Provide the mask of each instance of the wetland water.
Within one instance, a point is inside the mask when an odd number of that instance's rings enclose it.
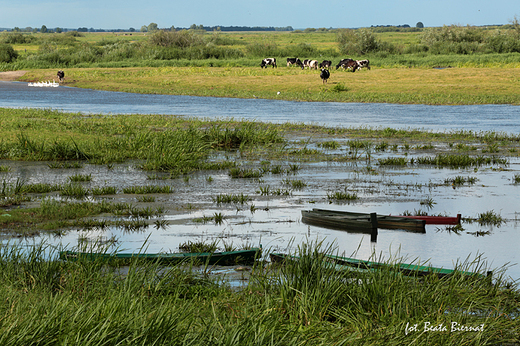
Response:
[[[75,247],[81,241],[95,242],[115,238],[118,249],[135,252],[146,243],[146,252],[177,251],[179,244],[188,241],[217,239],[236,246],[262,244],[264,248],[283,252],[291,242],[295,245],[307,240],[334,242],[340,252],[366,260],[374,252],[386,258],[391,255],[430,261],[431,265],[453,268],[454,263],[482,254],[491,268],[520,262],[518,251],[520,244],[520,185],[512,184],[512,177],[520,172],[520,160],[509,157],[510,164],[504,169],[487,167],[464,169],[404,168],[378,168],[378,175],[369,174],[364,163],[326,163],[300,164],[301,168],[294,176],[266,174],[260,182],[250,179],[232,179],[223,171],[204,172],[190,175],[189,180],[182,179],[150,181],[146,173],[135,168],[133,164],[117,165],[110,169],[106,166],[86,165],[82,168],[70,170],[50,169],[45,163],[0,161],[1,165],[11,165],[10,173],[0,173],[0,180],[22,178],[28,182],[63,183],[72,174],[92,174],[92,181],[84,184],[88,187],[109,185],[121,188],[132,185],[167,184],[174,188],[174,194],[154,195],[167,211],[161,219],[167,221],[167,226],[157,228],[153,225],[138,232],[129,232],[116,228],[91,231],[68,232],[60,237],[44,236],[22,241],[29,245],[44,239],[53,244],[60,243]],[[504,132],[516,134],[520,133],[520,107],[503,105],[475,106],[444,106],[289,102],[272,100],[250,100],[154,95],[138,95],[67,88],[30,88],[24,83],[0,82],[0,107],[23,108],[49,108],[73,112],[116,114],[164,114],[257,120],[269,122],[303,122],[329,126],[415,128],[437,131],[454,131],[463,130]],[[458,214],[475,218],[478,214],[492,210],[509,221],[499,227],[482,226],[477,223],[462,223],[464,230],[458,234],[447,231],[444,226],[428,225],[425,234],[380,229],[377,243],[371,243],[369,235],[350,233],[306,225],[301,222],[301,209],[323,208],[392,214],[425,209],[419,202],[429,198],[434,201],[430,214]],[[288,195],[261,196],[258,192],[260,186],[284,190],[284,179],[300,179],[308,185],[301,190],[294,190]],[[211,198],[221,193],[235,194],[244,193],[253,199],[246,205],[216,205]],[[327,193],[347,188],[359,196],[359,200],[346,204],[328,204]],[[454,188],[442,185],[443,180],[458,176],[477,177],[477,183]],[[210,216],[220,212],[225,216],[222,224],[194,222],[197,217]],[[112,198],[143,206],[134,195],[119,194]],[[520,279],[520,268],[516,265],[506,271],[514,279]],[[287,167],[291,162],[272,163]]]

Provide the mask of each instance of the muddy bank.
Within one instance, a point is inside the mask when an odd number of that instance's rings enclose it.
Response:
[[[24,75],[27,71],[8,71],[4,72],[0,72],[0,81],[16,81]]]

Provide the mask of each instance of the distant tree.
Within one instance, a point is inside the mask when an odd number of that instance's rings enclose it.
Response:
[[[417,22],[416,27],[419,28],[424,28],[424,24],[421,22]]]
[[[41,33],[47,33],[48,31],[47,27],[44,25],[43,24],[40,30]]]
[[[140,30],[142,32],[147,32],[148,31],[148,27],[145,25],[143,25]]]
[[[88,29],[85,27],[80,27],[82,28],[78,28],[77,31],[80,32],[88,32]]]
[[[60,28],[58,26],[55,30],[56,33],[61,33],[64,31]]]
[[[152,23],[149,24],[147,28],[148,30],[148,32],[154,32],[158,30],[158,26],[157,24],[152,22]]]
[[[136,31],[135,28],[131,27],[129,28],[129,32],[135,32]]]
[[[33,28],[31,27],[27,27],[22,31],[28,32],[32,32]]]
[[[36,29],[35,27],[33,30],[32,28],[32,33],[37,33],[38,31],[37,27]]]
[[[317,30],[314,28],[307,28],[303,31],[306,33],[314,32]]]
[[[13,31],[16,32],[20,32],[21,31],[19,27],[14,27]]]
[[[197,25],[196,24],[192,24],[190,27],[190,29],[195,30],[197,29]]]
[[[172,32],[176,31],[175,26],[172,25],[170,28],[171,33]]]

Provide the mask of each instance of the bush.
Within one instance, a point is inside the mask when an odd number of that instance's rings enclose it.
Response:
[[[202,36],[190,31],[185,30],[175,31],[168,31],[160,30],[155,32],[150,38],[150,44],[154,46],[171,47],[186,48],[204,44]]]
[[[21,33],[10,33],[3,35],[1,42],[5,43],[10,44],[23,44],[32,42],[34,38],[34,36],[29,35],[25,35]]]
[[[14,50],[12,46],[7,44],[0,44],[0,62],[5,63],[9,63],[17,59],[18,55],[18,53]]]
[[[384,51],[389,52],[393,52],[396,50],[395,46],[389,43],[383,43],[379,41],[373,31],[369,29],[364,28],[356,30],[348,29],[338,31],[337,38],[340,52],[344,54],[348,54],[363,55],[369,53],[380,52]]]

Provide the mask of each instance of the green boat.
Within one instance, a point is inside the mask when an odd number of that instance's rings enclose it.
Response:
[[[452,275],[456,273],[468,276],[475,276],[481,278],[487,277],[485,275],[478,273],[453,269],[448,269],[429,266],[402,263],[390,264],[356,259],[331,255],[324,255],[338,264],[351,266],[364,269],[379,269],[388,268],[392,270],[396,270],[408,276],[420,276],[435,275],[441,278]],[[489,276],[493,273],[488,271],[487,275]]]
[[[323,267],[329,269],[331,268],[337,271],[344,272],[359,272],[372,271],[376,269],[371,268],[366,268],[350,266],[336,263],[333,261],[326,261],[322,263]],[[300,257],[281,253],[270,253],[270,259],[272,263],[278,263],[282,264],[288,261],[298,261]]]
[[[183,253],[159,253],[155,254],[139,253],[107,253],[85,252],[63,251],[59,252],[59,259],[64,260],[76,261],[79,260],[97,260],[122,263],[129,262],[135,259],[154,262],[158,262],[162,264],[174,264],[184,262],[206,264],[212,265],[216,264],[221,265],[251,264],[261,257],[261,247],[244,250],[217,252]]]
[[[401,229],[416,232],[425,233],[425,221],[406,217],[385,215],[356,212],[339,211],[313,208],[313,210],[302,210],[302,222],[312,225],[329,228],[364,233],[374,233],[378,228],[389,229]]]

